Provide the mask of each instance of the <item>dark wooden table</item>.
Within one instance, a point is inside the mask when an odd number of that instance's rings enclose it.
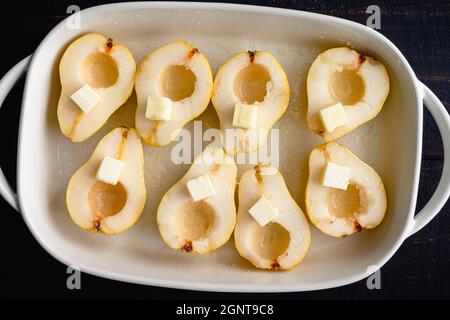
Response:
[[[134,285],[107,280],[83,274],[81,290],[67,290],[66,285],[66,268],[43,250],[30,233],[19,215],[0,199],[0,245],[2,249],[0,289],[0,298],[177,298],[181,299],[194,298],[256,298],[279,299],[346,298],[450,298],[450,207],[448,203],[437,217],[425,228],[405,241],[397,253],[381,270],[382,290],[368,290],[364,281],[336,289],[305,293],[275,294],[262,295],[250,294],[220,294],[184,291]],[[446,106],[450,108],[450,2],[414,0],[401,2],[397,1],[280,1],[260,0],[252,3],[263,5],[310,11],[344,18],[365,24],[367,17],[366,8],[374,3],[381,8],[381,32],[396,44],[410,62],[418,77],[435,92]],[[73,2],[55,0],[32,5],[27,2],[11,1],[17,7],[11,11],[1,10],[0,28],[2,32],[0,74],[2,75],[21,59],[31,53],[51,29],[66,16],[66,7]],[[418,210],[426,203],[433,193],[441,175],[443,163],[443,152],[439,132],[429,113],[424,113],[424,125],[423,150],[418,206]],[[9,96],[0,111],[0,133],[1,167],[10,181],[15,181],[17,133],[23,81]],[[82,8],[102,3],[99,1],[78,1],[76,3]]]

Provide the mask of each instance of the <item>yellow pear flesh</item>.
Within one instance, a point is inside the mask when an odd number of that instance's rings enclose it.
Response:
[[[99,34],[87,34],[77,39],[71,43],[64,53],[60,62],[59,69],[60,79],[62,88],[57,110],[58,120],[62,133],[74,142],[84,141],[101,128],[112,114],[128,99],[132,92],[134,84],[134,76],[136,68],[135,62],[131,53],[127,48],[112,41]],[[83,112],[70,96],[86,84],[90,86],[100,98],[99,102],[87,113]]]
[[[303,260],[310,247],[311,238],[309,226],[306,218],[302,211],[290,194],[281,173],[277,170],[266,175],[263,166],[258,165],[254,169],[244,172],[239,183],[238,195],[239,199],[239,206],[236,226],[234,234],[236,247],[241,256],[248,260],[257,268],[275,270],[291,269]],[[278,210],[278,215],[262,227],[250,214],[249,209],[262,197],[266,198],[273,207]]]
[[[207,149],[195,159],[193,164],[184,177],[170,188],[163,197],[158,208],[157,219],[159,230],[163,239],[170,248],[177,249],[187,252],[200,253],[208,253],[220,247],[228,241],[234,229],[236,218],[236,211],[234,195],[235,191],[237,169],[233,159],[229,158],[221,148],[211,148]],[[187,188],[187,181],[207,175],[215,191],[214,195],[198,201],[193,201]]]
[[[273,126],[285,112],[288,106],[290,91],[287,77],[281,65],[275,57],[269,51],[242,52],[233,56],[221,66],[216,75],[213,88],[212,102],[220,121],[220,125],[224,146],[227,152],[231,154],[256,151],[266,143],[268,133]],[[257,107],[256,128],[244,128],[233,126],[233,119],[236,103]]]
[[[311,153],[309,159],[309,176],[306,191],[305,203],[307,212],[310,219],[316,227],[326,234],[336,237],[344,237],[365,229],[373,229],[381,223],[385,215],[387,204],[386,192],[380,176],[369,166],[362,161],[346,147],[334,142],[329,143],[316,147]],[[351,168],[351,176],[346,190],[331,188],[322,185],[322,175],[327,162],[331,162],[341,166]]]
[[[83,166],[74,173],[69,182],[66,196],[67,208],[72,219],[80,228],[96,232],[102,232],[108,234],[113,234],[121,232],[132,226],[138,219],[145,205],[146,193],[143,170],[144,163],[142,145],[139,137],[134,129],[120,127],[113,130],[100,140],[91,157]],[[97,180],[96,175],[102,161],[107,155],[123,162],[124,166],[117,184],[113,185]]]
[[[136,127],[140,135],[146,143],[155,146],[165,146],[177,139],[180,131],[187,123],[204,112],[210,101],[213,80],[210,66],[206,57],[190,44],[184,41],[174,41],[157,49],[144,58],[137,71],[136,80],[137,108],[135,118]],[[166,121],[149,119],[145,116],[148,97],[166,97],[172,101],[170,120]]]
[[[389,78],[386,70],[382,63],[373,58],[346,47],[330,49],[320,54],[315,60],[310,68],[307,79],[307,89],[308,101],[307,122],[310,129],[321,136],[327,141],[335,140],[349,133],[359,126],[371,120],[380,112],[389,93]],[[329,133],[325,130],[319,116],[319,111],[338,103],[342,103],[347,119],[347,124],[339,126]]]

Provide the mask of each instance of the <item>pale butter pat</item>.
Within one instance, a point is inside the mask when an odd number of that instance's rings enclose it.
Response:
[[[105,156],[101,163],[99,168],[97,172],[96,179],[103,182],[108,183],[106,184],[116,185],[119,180],[121,174],[125,164],[121,161],[109,156]]]
[[[261,227],[265,226],[268,223],[278,216],[279,212],[276,208],[272,206],[268,200],[263,196],[250,208],[248,212],[249,212],[252,217],[256,220]]]
[[[336,104],[331,106],[323,109],[319,111],[319,117],[321,121],[322,125],[326,132],[332,132],[338,127],[348,124],[348,119],[345,112],[344,108],[340,102]]]
[[[172,102],[169,98],[163,97],[153,97],[149,96],[147,99],[147,105],[145,115],[146,118],[150,120],[166,121],[170,121],[171,117],[172,107]]]
[[[85,113],[87,113],[95,107],[101,99],[100,95],[92,88],[87,84],[84,84],[81,88],[71,95],[70,97],[81,110]]]
[[[216,192],[212,183],[208,175],[204,175],[197,178],[189,180],[186,185],[188,190],[191,197],[194,202],[208,198],[216,194]]]
[[[339,165],[332,162],[327,162],[322,177],[322,185],[328,187],[346,190],[350,179],[352,170],[351,168]]]
[[[233,119],[233,126],[237,127],[250,129],[251,128],[256,128],[257,122],[257,117],[258,107],[253,105],[247,105],[240,103],[236,103],[234,110]]]

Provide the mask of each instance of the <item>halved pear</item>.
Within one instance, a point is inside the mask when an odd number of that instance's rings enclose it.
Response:
[[[317,57],[310,68],[307,79],[308,108],[307,115],[307,121],[311,130],[320,135],[327,141],[334,140],[345,135],[376,116],[380,112],[389,92],[389,77],[383,64],[368,56],[346,47],[328,49]],[[319,111],[340,102],[343,106],[349,123],[338,127],[330,132],[326,132],[319,117]]]
[[[213,79],[210,66],[206,57],[190,44],[184,41],[174,41],[157,49],[144,58],[137,71],[136,78],[137,107],[135,121],[137,130],[146,143],[155,146],[164,146],[177,139],[179,132],[188,122],[202,114],[207,107],[211,96]],[[166,97],[172,101],[171,117],[169,121],[148,120],[145,116],[148,97]]]
[[[326,234],[336,237],[342,237],[350,235],[363,229],[373,229],[381,223],[385,215],[387,204],[386,192],[380,176],[368,165],[362,161],[346,147],[334,142],[330,142],[312,149],[309,159],[309,176],[306,189],[306,198],[305,203],[307,212],[310,219],[316,227]],[[326,187],[321,184],[322,174],[328,161],[342,166],[349,167],[352,171],[347,190]]]
[[[59,67],[60,79],[62,88],[57,111],[58,120],[62,133],[74,142],[84,141],[92,135],[104,125],[107,120],[120,106],[124,104],[131,94],[134,86],[134,75],[136,68],[135,61],[129,49],[99,34],[87,34],[73,41],[63,54]],[[84,84],[88,84],[100,96],[100,100],[89,113],[85,113],[71,100],[71,95],[81,88]]]
[[[285,71],[273,54],[267,51],[242,52],[233,56],[221,66],[216,75],[213,89],[212,102],[219,118],[224,145],[228,153],[253,152],[265,144],[269,131],[284,113],[288,105],[290,92],[288,80]],[[240,128],[233,126],[233,116],[236,103],[241,103],[257,107],[257,113],[256,128]]]
[[[184,177],[169,189],[162,199],[157,212],[157,221],[162,238],[170,248],[202,254],[210,252],[220,247],[228,241],[234,229],[236,218],[236,211],[234,199],[237,169],[233,159],[229,158],[221,148],[214,148],[210,147],[194,160],[193,164]],[[208,176],[216,192],[213,196],[197,201],[192,200],[186,185],[188,181],[204,175]]]
[[[146,190],[143,171],[144,161],[141,141],[135,130],[124,127],[119,127],[113,130],[100,140],[91,157],[71,178],[69,182],[66,197],[67,208],[72,219],[80,228],[95,232],[99,231],[108,234],[113,234],[121,232],[132,226],[138,219],[145,205],[146,197]],[[124,166],[117,185],[107,184],[96,179],[97,170],[105,156],[113,157],[123,162]]]
[[[279,270],[292,268],[303,260],[310,247],[311,238],[309,226],[306,217],[291,195],[280,172],[272,167],[268,170],[259,164],[254,169],[244,172],[239,183],[238,195],[239,199],[239,207],[236,226],[234,234],[236,247],[240,255],[251,262],[256,268]],[[248,211],[261,197],[267,199],[274,208],[278,209],[279,214],[262,228]]]

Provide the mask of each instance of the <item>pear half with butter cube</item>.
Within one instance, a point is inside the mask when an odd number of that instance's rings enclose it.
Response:
[[[210,66],[206,57],[190,44],[184,41],[174,41],[159,48],[144,58],[136,73],[136,80],[137,108],[135,118],[136,127],[140,135],[146,143],[155,146],[164,146],[176,140],[182,128],[190,121],[204,112],[210,101],[213,80]]]
[[[71,219],[82,229],[109,234],[119,233],[131,227],[138,219],[145,205],[146,197],[146,189],[144,181],[144,163],[142,146],[140,138],[135,130],[124,127],[118,127],[102,138],[95,149],[90,159],[74,173],[69,182],[66,195],[67,206]]]
[[[237,169],[233,159],[227,156],[222,148],[209,147],[195,159],[193,164],[185,175],[166,192],[161,201],[157,213],[157,221],[160,233],[163,239],[170,248],[201,254],[208,253],[220,247],[228,241],[234,229],[236,218],[236,211],[234,195],[235,191]]]
[[[77,39],[71,43],[62,56],[59,67],[60,80],[62,88],[57,110],[57,116],[62,133],[74,142],[84,141],[100,129],[114,112],[127,101],[133,90],[136,65],[132,54],[126,47],[118,44],[100,34],[87,34]]]
[[[240,255],[251,262],[256,268],[275,270],[289,269],[300,263],[307,253],[310,247],[311,238],[309,226],[306,217],[291,195],[280,172],[276,168],[259,165],[252,169],[244,172],[239,183],[238,195],[239,199],[239,206],[236,226],[234,234],[236,247]]]
[[[288,80],[283,68],[273,54],[267,51],[256,51],[239,53],[233,56],[221,66],[216,75],[213,88],[212,103],[219,117],[222,136],[222,142],[227,152],[231,154],[256,151],[266,142],[269,131],[285,112],[288,105],[290,92]]]
[[[389,78],[386,70],[382,63],[373,58],[346,47],[340,47],[327,50],[319,55],[310,67],[307,79],[307,89],[308,101],[307,122],[310,129],[323,137],[327,142],[342,137],[356,128],[374,118],[381,110],[389,92]]]
[[[330,142],[312,149],[309,159],[309,177],[307,182],[305,203],[308,216],[315,226],[325,234],[336,237],[342,237],[350,235],[363,229],[373,229],[381,223],[385,215],[387,204],[386,192],[380,176],[368,165],[362,161],[346,147],[335,142]]]

